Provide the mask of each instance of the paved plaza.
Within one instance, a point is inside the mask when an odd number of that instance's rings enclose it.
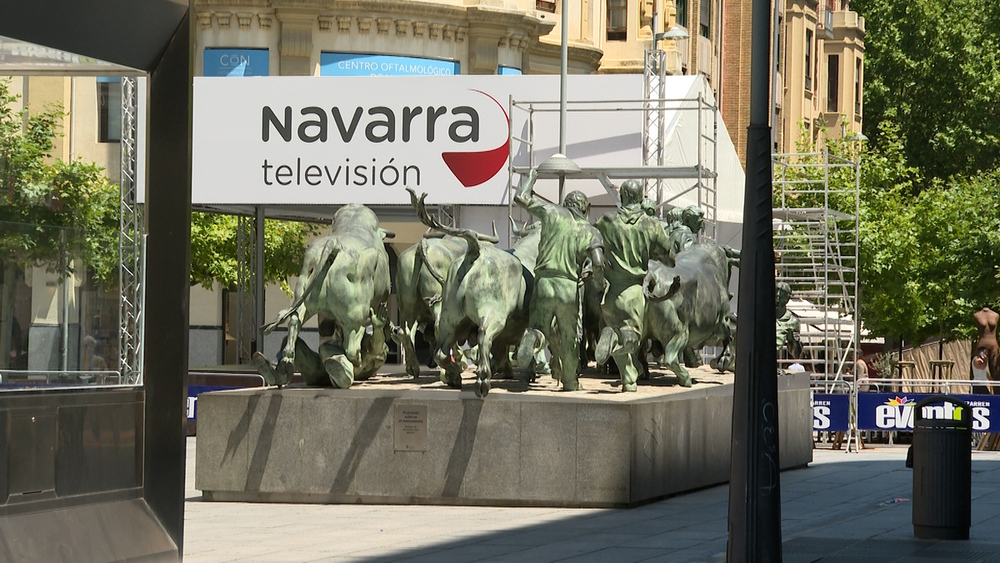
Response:
[[[612,562],[647,561],[679,562],[724,561],[727,538],[728,486],[717,486],[632,509],[585,509],[424,506],[272,504],[205,502],[194,486],[195,438],[188,438],[184,557],[187,562],[245,561],[280,562],[331,561],[608,561]],[[1000,452],[973,452],[971,540],[965,541],[931,541],[914,539],[911,520],[912,470],[905,468],[906,446],[878,445],[856,453],[816,448],[812,465],[781,473],[783,553],[785,563],[817,561],[838,562],[1000,561]]]

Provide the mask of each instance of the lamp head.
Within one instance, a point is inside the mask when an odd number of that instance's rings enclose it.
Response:
[[[673,26],[671,29],[665,32],[656,34],[654,38],[657,41],[664,39],[677,40],[690,38],[687,31],[677,26]]]
[[[580,167],[574,162],[564,155],[556,153],[536,167],[539,177],[555,178],[578,174],[581,172]]]

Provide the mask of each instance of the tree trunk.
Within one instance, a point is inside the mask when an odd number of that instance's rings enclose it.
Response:
[[[16,287],[16,281],[17,265],[9,260],[1,262],[3,270],[3,281],[0,285],[0,369],[9,368],[12,341],[14,302],[14,295]]]

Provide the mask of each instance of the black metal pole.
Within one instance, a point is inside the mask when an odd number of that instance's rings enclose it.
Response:
[[[186,415],[190,272],[191,159],[191,117],[192,99],[191,44],[193,19],[189,10],[149,78],[148,182],[146,196],[147,253],[146,268],[144,386],[146,403],[143,475],[144,498],[177,547],[179,554],[183,554],[186,442]]]
[[[778,432],[778,417],[775,312],[775,279],[772,222],[772,182],[769,80],[770,1],[754,0],[752,10],[750,118],[748,130],[746,179],[737,327],[738,341],[734,395],[727,559],[729,563],[746,562],[780,562],[782,558]]]

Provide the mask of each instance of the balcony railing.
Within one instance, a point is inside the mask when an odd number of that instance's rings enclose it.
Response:
[[[835,10],[834,0],[822,0],[818,2],[817,23],[817,29],[819,34],[829,39],[834,38],[834,19],[833,15]]]

